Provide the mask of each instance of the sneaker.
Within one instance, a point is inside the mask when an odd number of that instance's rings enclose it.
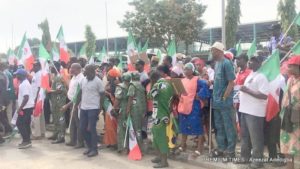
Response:
[[[32,144],[29,142],[24,142],[20,144],[19,144],[18,148],[21,149],[26,149],[32,147]]]

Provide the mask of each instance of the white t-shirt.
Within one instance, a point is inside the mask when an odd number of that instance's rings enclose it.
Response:
[[[38,88],[42,87],[41,86],[41,71],[37,71],[39,72],[36,72],[33,76],[31,84],[32,88],[32,94],[35,100],[35,96],[36,97],[38,92]]]
[[[69,100],[72,100],[74,97],[76,93],[77,86],[81,84],[81,82],[84,78],[84,75],[81,73],[76,76],[73,76],[69,84],[69,89],[67,95]]]
[[[147,80],[148,78],[149,80],[149,78],[148,74],[144,71],[140,73],[139,72],[140,77],[140,81],[141,83]]]
[[[213,81],[214,79],[214,73],[215,75],[214,69],[213,69],[210,67],[207,68],[207,73],[209,77],[209,81]],[[209,89],[213,89],[213,85],[212,84],[209,88]]]
[[[27,79],[25,80],[24,81],[20,83],[19,87],[18,98],[18,105],[20,106],[22,104],[24,97],[24,96],[28,95],[29,97],[29,99],[27,103],[23,108],[23,109],[32,108],[34,107],[34,99],[35,99],[32,92],[32,87]]]
[[[102,81],[96,76],[93,80],[89,81],[88,82],[87,78],[84,78],[81,83],[82,94],[81,105],[81,109],[85,110],[98,109],[100,108],[100,93],[103,93],[104,91],[104,87]]]
[[[252,115],[255,116],[261,117],[265,117],[266,113],[267,100],[259,99],[252,96],[246,93],[240,91],[240,101],[239,112]],[[263,94],[268,95],[269,91],[269,85],[268,81],[265,76],[259,73],[253,72],[249,74],[249,75],[246,79],[244,85],[245,86],[254,91],[258,91]]]

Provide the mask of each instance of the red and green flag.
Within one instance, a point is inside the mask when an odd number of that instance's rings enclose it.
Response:
[[[10,47],[7,53],[7,57],[9,58],[7,58],[9,65],[15,65],[16,60],[17,62],[16,56],[14,52]]]
[[[27,71],[31,71],[33,67],[33,64],[35,59],[31,51],[31,49],[28,42],[26,35],[26,32],[23,37],[22,41],[19,48],[17,56],[19,60],[19,63],[17,63],[21,65],[25,65],[24,66]]]
[[[269,91],[267,103],[266,114],[266,120],[269,121],[273,119],[277,114],[280,110],[279,103],[279,97],[282,79],[282,77],[280,74],[280,61],[279,52],[277,49],[263,64],[257,72],[263,75],[268,80],[269,84]]]
[[[41,43],[39,47],[39,60],[41,64],[42,69],[41,70],[42,74],[41,81],[41,88],[42,88],[48,91],[51,89],[50,86],[50,75],[49,64],[50,60],[52,63],[52,58],[51,56],[47,51],[43,44]]]
[[[61,26],[57,35],[57,40],[58,40],[60,45],[59,45],[60,61],[67,63],[69,62],[70,58],[68,51],[67,44],[66,44],[64,35],[63,31],[63,27]]]
[[[131,160],[141,160],[142,156],[142,154],[139,146],[137,140],[136,136],[136,132],[133,127],[131,118],[129,115],[127,122],[127,126],[129,130],[128,129],[129,139],[129,151],[128,158]]]

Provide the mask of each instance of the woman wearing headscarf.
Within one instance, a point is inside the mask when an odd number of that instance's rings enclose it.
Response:
[[[282,118],[282,128],[280,136],[280,143],[281,153],[285,154],[288,159],[293,161],[288,161],[287,166],[288,169],[299,168],[294,166],[294,161],[299,161],[300,153],[300,55],[294,56],[288,60],[288,72],[290,76],[288,80],[287,89],[283,96],[282,105],[282,110],[281,114]]]
[[[128,100],[128,95],[127,97],[128,89],[131,80],[131,76],[130,73],[124,73],[122,76],[122,83],[116,85],[115,96],[114,111],[113,109],[114,114],[113,114],[117,119],[118,124],[117,128],[117,132],[118,152],[121,153],[123,152],[121,151],[126,151],[124,145],[126,129],[126,125],[127,115],[126,111]]]
[[[113,106],[115,102],[115,95],[116,85],[120,83],[120,81],[119,79],[121,75],[119,71],[117,69],[113,68],[108,71],[107,76],[108,82],[105,88],[106,97],[104,101],[104,111],[106,112],[105,119],[105,127],[104,144],[108,146],[108,147],[117,145],[117,121],[114,116],[113,118],[112,112]]]
[[[179,124],[180,132],[182,135],[181,145],[179,148],[180,151],[185,151],[187,146],[186,143],[188,136],[198,136],[197,148],[195,151],[195,155],[201,155],[203,148],[204,134],[202,122],[202,113],[201,109],[203,106],[203,102],[206,101],[209,95],[207,83],[205,81],[201,80],[196,76],[194,76],[195,68],[192,63],[187,63],[184,68],[185,78],[181,80],[185,87],[186,93],[181,95],[178,107],[179,117]]]
[[[142,147],[142,133],[143,119],[144,115],[147,110],[146,98],[146,94],[145,89],[140,82],[140,77],[138,72],[133,72],[132,75],[132,80],[129,86],[127,97],[128,95],[127,114],[131,116],[133,128],[136,134],[137,141],[140,148]]]

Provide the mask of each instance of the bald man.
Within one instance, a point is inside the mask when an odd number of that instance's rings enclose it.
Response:
[[[61,112],[65,112],[68,108],[72,108],[73,110],[71,116],[72,117],[70,121],[70,142],[65,145],[70,146],[75,146],[75,148],[82,148],[84,147],[82,134],[81,134],[79,126],[80,125],[78,115],[78,107],[74,106],[73,107],[73,102],[72,102],[77,93],[77,89],[81,83],[81,82],[84,78],[84,76],[82,72],[82,68],[80,64],[78,63],[73,63],[70,68],[69,72],[72,76],[72,78],[69,84],[69,88],[67,94],[67,96],[70,101],[70,102],[63,106]]]

